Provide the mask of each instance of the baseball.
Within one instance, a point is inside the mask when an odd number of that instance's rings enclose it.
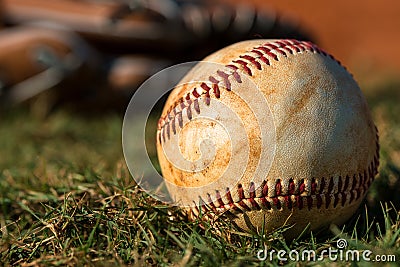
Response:
[[[228,219],[240,229],[249,232],[271,231],[285,225],[294,225],[285,233],[290,237],[296,237],[306,227],[311,230],[317,230],[332,224],[342,224],[353,215],[363,199],[377,172],[379,161],[378,134],[365,99],[359,87],[347,70],[330,55],[312,43],[294,40],[252,40],[234,44],[212,54],[196,65],[172,91],[166,103],[158,124],[157,137],[157,151],[162,173],[171,196],[176,203],[185,207],[191,218],[200,217],[210,220]]]

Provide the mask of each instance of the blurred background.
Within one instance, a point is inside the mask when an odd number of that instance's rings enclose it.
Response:
[[[340,0],[330,3],[319,4],[310,0],[300,1],[241,1],[225,0],[214,1],[188,0],[118,0],[114,1],[98,0],[0,0],[0,98],[2,107],[14,106],[36,97],[46,95],[46,104],[48,109],[67,104],[73,108],[105,110],[111,109],[123,111],[136,88],[147,78],[163,68],[177,63],[201,59],[220,48],[241,40],[263,38],[293,38],[313,41],[332,54],[346,66],[360,83],[365,87],[397,78],[400,71],[399,33],[400,25],[400,4],[394,0],[387,0],[379,4],[374,1],[348,1]]]
[[[400,3],[395,0],[387,0],[380,2],[369,0],[362,1],[358,0],[353,1],[339,0],[333,2],[321,3],[312,0],[296,1],[285,1],[271,0],[267,1],[251,0],[250,2],[266,9],[270,8],[290,19],[296,21],[315,38],[315,42],[331,53],[361,79],[376,78],[385,79],[389,76],[393,78],[400,74],[400,19],[398,15],[400,11]]]
[[[121,0],[117,1],[91,0],[59,0],[55,1],[43,0],[1,0],[1,21],[3,26],[0,36],[0,86],[3,106],[10,106],[21,103],[53,88],[52,99],[46,102],[52,107],[67,103],[78,108],[116,109],[123,110],[134,91],[146,78],[166,67],[177,63],[198,60],[223,47],[242,40],[258,38],[285,38],[310,39],[310,35],[296,23],[279,15],[271,8],[261,9],[249,3],[225,3],[216,1],[184,0]]]

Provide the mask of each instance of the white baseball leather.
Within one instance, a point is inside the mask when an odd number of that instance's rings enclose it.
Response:
[[[288,236],[296,236],[308,223],[313,230],[333,223],[342,224],[355,212],[377,172],[379,161],[379,150],[377,130],[373,122],[364,96],[354,79],[338,61],[312,43],[293,40],[253,40],[234,44],[214,53],[195,66],[170,94],[158,124],[157,141],[158,156],[163,176],[168,183],[169,192],[175,201],[187,207],[192,217],[203,213],[205,218],[215,219],[221,216],[232,219],[237,226],[246,231],[259,231],[264,225],[267,232],[286,224],[295,224],[288,232]]]

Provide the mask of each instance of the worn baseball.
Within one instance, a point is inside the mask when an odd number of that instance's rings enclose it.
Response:
[[[363,199],[377,172],[379,161],[378,135],[365,99],[359,87],[349,72],[334,58],[312,43],[294,40],[252,40],[234,44],[212,54],[196,65],[172,91],[166,103],[158,124],[157,139],[157,151],[162,173],[171,196],[176,203],[185,207],[191,218],[199,217],[212,220],[229,219],[240,229],[250,232],[271,231],[285,225],[293,225],[286,233],[288,237],[295,237],[306,228],[316,230],[333,224],[342,224],[353,215]]]

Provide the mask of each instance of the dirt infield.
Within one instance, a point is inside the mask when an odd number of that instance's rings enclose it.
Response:
[[[396,0],[386,0],[379,2],[372,0],[349,0],[325,1],[305,0],[301,1],[287,0],[249,0],[245,1],[255,3],[262,8],[276,10],[281,14],[297,21],[314,36],[317,43],[332,54],[350,68],[360,75],[370,74],[375,72],[382,74],[400,74],[400,1]]]

